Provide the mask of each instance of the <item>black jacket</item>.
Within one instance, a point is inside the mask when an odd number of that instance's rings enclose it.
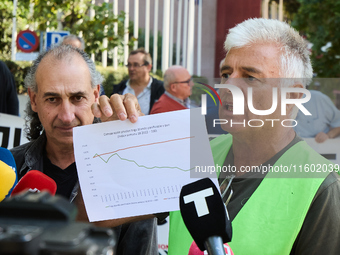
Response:
[[[13,76],[6,64],[4,62],[0,61],[0,113],[4,113],[14,115],[19,115],[19,102],[16,89],[15,81]]]
[[[157,231],[156,218],[152,218],[144,220],[128,223],[112,228],[115,233],[117,240],[117,250],[113,253],[115,254],[154,255],[158,255],[157,240]],[[44,172],[43,165],[43,155],[46,143],[46,135],[44,133],[36,139],[20,146],[15,147],[10,150],[16,162],[17,171],[19,179],[25,175],[29,171],[33,169]],[[73,189],[70,199],[70,203],[74,200],[78,193],[79,183],[77,183]]]
[[[159,99],[162,94],[163,94],[165,90],[163,85],[163,81],[158,80],[154,78],[152,78],[153,80],[151,84],[151,90],[150,107],[150,111],[155,101]],[[117,93],[122,95],[124,90],[126,87],[127,80],[124,80],[118,84],[113,86],[113,91],[110,95],[115,94]]]

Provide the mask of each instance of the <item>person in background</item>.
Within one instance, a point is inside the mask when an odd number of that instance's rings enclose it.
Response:
[[[154,114],[159,113],[179,110],[186,109],[190,108],[190,100],[189,96],[191,96],[193,83],[192,78],[188,71],[184,67],[180,66],[172,66],[165,71],[164,78],[164,83],[165,93],[160,97],[158,101],[155,102],[149,114]]]
[[[28,105],[26,123],[29,142],[10,150],[15,158],[19,180],[30,170],[37,170],[42,172],[53,179],[57,185],[56,194],[62,196],[77,205],[78,211],[77,220],[89,222],[87,216],[79,185],[73,145],[73,128],[79,126],[93,124],[96,120],[95,116],[104,121],[120,119],[125,121],[128,117],[131,122],[136,122],[138,116],[142,115],[136,98],[129,93],[123,96],[115,94],[110,99],[105,96],[99,97],[100,84],[104,79],[96,70],[95,65],[85,52],[68,45],[60,45],[40,54],[34,62],[25,79],[25,83],[31,101]],[[99,221],[93,224],[102,227],[112,227],[116,234],[118,245],[116,254],[143,254],[158,255],[156,220],[155,216],[149,215],[103,221]]]
[[[17,94],[15,81],[13,76],[6,64],[2,61],[0,61],[0,113],[2,113],[19,116],[19,103],[18,96]]]
[[[296,132],[300,137],[305,138],[313,138],[314,136],[316,142],[321,143],[325,142],[326,140],[335,138],[340,135],[340,110],[336,108],[336,107],[329,97],[321,92],[316,90],[309,90],[311,93],[311,99],[303,105],[312,114],[308,116],[299,111],[296,118],[296,120],[298,123],[294,128]]]
[[[85,49],[85,44],[84,40],[80,37],[73,34],[69,34],[69,35],[62,37],[62,39],[61,44],[66,45],[71,45],[76,48],[78,48],[84,51]]]
[[[119,93],[117,94],[123,95],[127,93],[130,93],[136,96],[137,98],[143,114],[148,115],[154,104],[156,100],[158,100],[164,92],[163,82],[154,78],[150,76],[150,72],[152,67],[152,60],[150,54],[143,49],[144,48],[140,48],[130,52],[127,66],[129,75],[129,79],[123,81],[118,84],[113,86],[113,90],[112,94]]]
[[[61,45],[70,45],[76,48],[78,48],[83,51],[85,50],[85,44],[84,40],[80,37],[73,34],[72,34],[62,37]],[[100,86],[100,96],[105,95],[105,90],[101,83]]]

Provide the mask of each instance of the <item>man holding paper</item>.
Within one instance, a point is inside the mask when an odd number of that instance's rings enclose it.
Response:
[[[61,45],[41,54],[34,62],[25,80],[25,85],[28,89],[30,100],[28,107],[27,126],[29,143],[16,147],[11,150],[16,161],[19,178],[23,177],[29,170],[38,170],[51,177],[57,184],[57,193],[76,203],[78,207],[78,220],[87,221],[87,216],[79,187],[74,155],[73,140],[73,127],[92,124],[96,120],[95,115],[102,121],[129,119],[133,123],[137,121],[138,116],[142,115],[136,98],[130,94],[122,95],[112,95],[110,99],[105,96],[99,97],[100,85],[103,80],[102,76],[96,71],[95,66],[86,53],[69,45]],[[158,254],[156,228],[154,215],[145,215],[145,216],[126,218],[96,222],[96,226],[113,227],[119,240],[117,254]]]

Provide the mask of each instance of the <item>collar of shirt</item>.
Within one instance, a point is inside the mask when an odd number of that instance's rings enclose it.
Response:
[[[184,100],[178,98],[171,94],[167,91],[165,91],[165,94],[169,97],[182,105],[187,108],[190,108],[190,99],[189,97]]]
[[[151,86],[153,79],[150,75],[150,79],[148,84],[143,90],[137,97],[138,102],[140,106],[142,113],[145,113],[143,114],[148,115],[150,110],[151,90]],[[124,91],[123,90],[123,94],[130,93],[134,95],[135,95],[134,89],[130,86],[130,80],[128,80],[126,84],[126,87]]]
[[[142,97],[144,93],[148,92],[146,91],[151,91],[151,84],[153,80],[154,79],[150,76],[149,82],[142,92],[137,96],[137,98]],[[131,93],[131,94],[135,95],[135,93],[133,89],[130,85],[130,79],[127,80],[129,81],[127,81],[125,90],[123,94],[127,93]],[[126,91],[128,92],[125,92]]]

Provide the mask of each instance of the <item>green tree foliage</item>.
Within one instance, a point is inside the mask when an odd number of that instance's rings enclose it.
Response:
[[[99,53],[104,50],[110,50],[117,46],[123,46],[124,28],[124,23],[125,15],[123,11],[117,16],[113,16],[113,9],[112,4],[104,3],[96,5],[92,5],[90,0],[57,0],[51,1],[39,0],[35,0],[34,19],[38,24],[38,29],[44,31],[48,28],[51,30],[56,30],[58,23],[57,17],[58,13],[62,13],[61,18],[63,29],[77,35],[81,32],[85,41],[87,53]],[[104,49],[102,41],[106,36],[108,39],[108,47]],[[93,19],[89,16],[91,7],[95,12],[95,16]],[[118,35],[114,35],[114,24],[118,24]],[[129,45],[133,45],[134,38],[130,37]]]
[[[1,18],[0,27],[0,36],[1,40],[0,41],[0,54],[1,54],[3,58],[10,58],[11,41],[11,37],[9,36],[11,33],[10,29],[10,25],[12,21],[12,15],[13,5],[11,1],[4,0],[6,1],[0,1],[0,20]]]
[[[13,9],[13,0],[1,0],[0,3],[0,55],[2,59],[10,59],[11,55],[12,28],[13,20],[12,22],[13,16],[12,17]],[[28,0],[23,0],[20,5],[17,9],[17,21],[18,25],[17,26],[18,30],[24,29],[27,23],[26,18],[28,14]]]
[[[104,50],[109,50],[108,59],[108,64],[112,59],[112,54],[111,50],[118,45],[118,55],[120,64],[123,65],[123,60],[124,34],[128,31],[124,31],[124,25],[125,13],[122,12],[114,17],[112,4],[102,3],[97,0],[98,5],[91,5],[91,0],[19,0],[17,7],[17,32],[27,29],[30,25],[39,34],[48,30],[53,31],[58,30],[58,15],[62,26],[62,30],[70,31],[70,33],[79,35],[81,31],[86,45],[85,51],[88,53],[95,53],[97,62],[101,60],[101,52]],[[5,61],[14,75],[19,93],[24,93],[25,89],[23,86],[23,77],[26,75],[28,62],[14,62],[10,61],[11,55],[12,30],[13,24],[12,18],[13,6],[13,0],[0,0],[0,58]],[[133,23],[129,21],[129,28],[130,36],[128,45],[131,51],[133,43],[137,38],[132,37]],[[113,30],[114,24],[118,24],[118,35],[115,35]],[[104,48],[102,43],[106,36],[108,40],[108,47]],[[95,16],[92,20],[89,15],[91,7],[95,12]],[[33,7],[31,11],[30,6]],[[115,81],[115,79],[110,80]]]
[[[295,4],[300,7],[290,14],[292,18],[292,26],[305,35],[307,40],[313,44],[311,57],[314,71],[318,77],[340,77],[340,1],[336,0],[295,0]],[[326,44],[330,46],[329,48],[325,48]]]
[[[32,25],[38,33],[46,31],[56,31],[58,28],[58,12],[60,15],[60,19],[62,26],[62,30],[70,31],[70,33],[78,35],[81,31],[85,41],[87,53],[98,53],[98,57],[101,57],[101,51],[113,49],[116,46],[123,47],[124,27],[125,14],[122,12],[118,15],[114,17],[112,4],[103,3],[96,5],[91,5],[91,0],[20,0],[17,7],[17,32],[28,28],[28,25]],[[13,0],[0,0],[0,52],[3,59],[9,59],[11,51],[12,31],[12,24]],[[95,16],[92,20],[89,16],[89,12],[91,7],[95,10]],[[118,35],[114,35],[113,30],[114,24],[118,24]],[[106,36],[108,39],[108,47],[104,48],[102,42]],[[130,36],[129,44],[130,48],[136,39]],[[30,13],[30,4],[33,4],[33,13]],[[129,29],[131,32],[131,23]]]

